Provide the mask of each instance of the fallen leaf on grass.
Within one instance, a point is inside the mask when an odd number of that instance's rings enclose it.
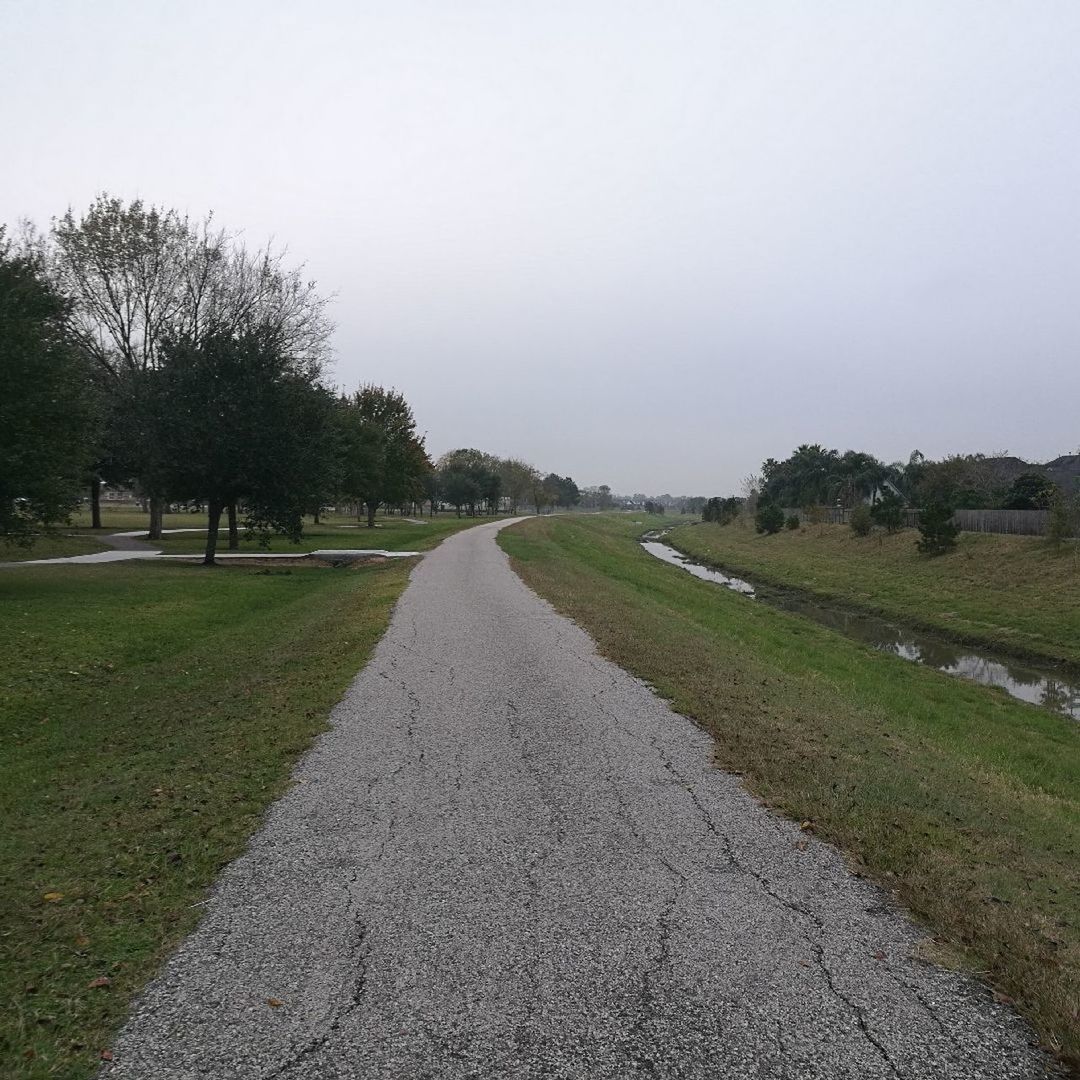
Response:
[[[88,982],[88,988],[104,988],[111,985],[111,979],[107,976],[100,976]]]
[[[809,820],[805,820],[800,823],[800,829],[805,830],[810,830],[814,827],[814,823]]]
[[[45,902],[54,903],[60,901],[63,897],[64,894],[60,892],[48,892],[43,895],[43,899]]]

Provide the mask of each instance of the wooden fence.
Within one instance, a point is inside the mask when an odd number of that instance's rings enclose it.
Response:
[[[962,531],[1025,535],[1045,535],[1048,527],[1049,512],[1045,510],[963,509],[955,511],[953,519]],[[851,509],[832,506],[815,507],[814,515],[822,524],[849,524]],[[913,528],[918,525],[920,509],[904,508],[904,527]],[[804,524],[812,520],[804,509],[784,508],[785,516],[796,515]]]

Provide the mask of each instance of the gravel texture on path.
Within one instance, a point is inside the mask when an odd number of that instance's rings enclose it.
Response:
[[[365,1078],[700,1078],[1005,1080],[1045,1076],[1047,1066],[1026,1025],[975,981],[913,959],[920,933],[876,888],[848,873],[838,853],[755,802],[736,778],[713,768],[711,740],[638,681],[598,655],[590,637],[523,586],[494,540],[501,521],[454,534],[419,564],[373,657],[332,714],[332,727],[300,762],[291,791],[273,806],[246,854],[224,871],[198,928],[143,995],[113,1049],[109,1080]]]

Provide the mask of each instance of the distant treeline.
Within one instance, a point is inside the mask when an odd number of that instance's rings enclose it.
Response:
[[[1032,510],[1049,508],[1057,497],[1074,495],[1080,487],[1080,455],[1065,455],[1045,464],[1032,464],[1006,454],[979,454],[951,455],[935,462],[916,450],[906,462],[885,463],[868,452],[850,450],[843,452],[816,444],[802,444],[786,459],[767,458],[758,474],[745,478],[742,495],[784,507],[804,508],[830,506],[849,508],[890,496],[912,506],[945,505],[955,509],[999,509]],[[689,513],[703,513],[705,506],[726,500],[689,499],[683,505]]]

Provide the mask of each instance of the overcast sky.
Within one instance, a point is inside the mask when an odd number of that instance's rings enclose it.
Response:
[[[467,2],[65,2],[0,0],[0,221],[47,220],[104,190],[215,217],[257,243],[273,234],[336,299],[336,382],[393,384],[410,398],[432,453],[468,444],[622,491],[727,494],[767,456],[782,457],[803,440],[869,450],[886,459],[1000,448],[1040,460],[1080,447],[1080,4],[1074,1],[730,2]]]

